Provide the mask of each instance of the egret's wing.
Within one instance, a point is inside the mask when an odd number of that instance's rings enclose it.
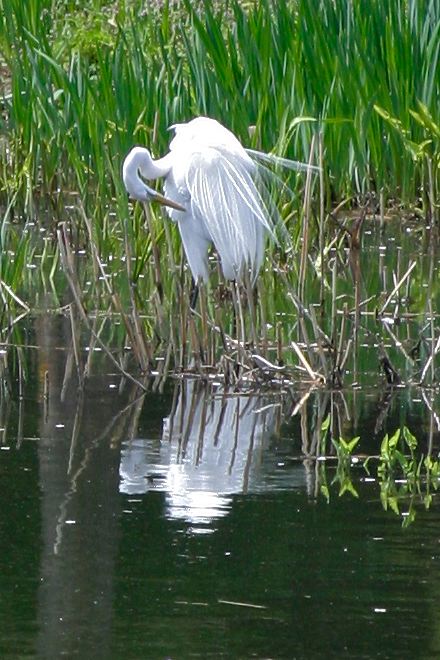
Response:
[[[247,148],[245,150],[251,157],[268,163],[275,166],[281,166],[296,171],[308,172],[309,171],[317,173],[321,171],[320,167],[308,164],[267,153]]]
[[[272,224],[268,210],[254,182],[248,160],[235,153],[219,148],[208,148],[192,155],[187,171],[185,183],[190,193],[192,213],[203,222],[220,257],[224,274],[229,279],[241,279],[244,271],[250,267],[254,280],[262,263],[264,248],[264,241],[266,233],[273,235]]]

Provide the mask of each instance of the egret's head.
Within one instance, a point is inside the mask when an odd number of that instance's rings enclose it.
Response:
[[[149,202],[155,201],[165,206],[181,211],[185,211],[184,207],[176,202],[165,197],[147,185],[140,175],[141,174],[148,179],[148,172],[153,163],[150,152],[146,149],[141,147],[133,147],[123,162],[122,174],[124,185],[130,197],[138,201]]]

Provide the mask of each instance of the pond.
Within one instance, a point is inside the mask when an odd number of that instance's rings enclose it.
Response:
[[[403,658],[437,658],[440,654],[438,599],[440,588],[440,509],[434,486],[422,481],[397,495],[377,469],[377,457],[384,434],[406,426],[416,434],[421,453],[437,457],[439,393],[434,389],[365,387],[334,391],[311,388],[292,394],[282,388],[243,392],[192,379],[151,380],[146,394],[112,370],[100,355],[85,388],[78,388],[77,374],[65,346],[71,328],[68,318],[43,316],[34,323],[39,348],[27,348],[23,358],[29,367],[21,398],[14,394],[2,400],[0,559],[0,656],[4,658],[45,657],[118,658],[256,657],[261,658]],[[360,434],[360,442],[346,460],[324,436],[326,419],[347,441]],[[364,459],[371,454],[376,464],[364,465]]]
[[[0,658],[171,658],[440,658],[440,625],[438,621],[440,436],[440,256],[438,247],[440,172],[440,2],[242,2],[98,2],[94,0],[0,0],[0,496]],[[156,168],[131,159],[135,185],[127,185],[127,155],[135,144],[150,148]],[[204,271],[207,233],[218,248],[208,253],[208,281],[195,288],[191,275]],[[193,113],[217,118],[236,138],[203,119],[183,129]],[[245,273],[262,255],[262,226],[271,230],[261,268]],[[159,209],[163,191],[176,214],[170,223]],[[237,144],[251,147],[261,166],[255,169]],[[291,157],[319,166],[293,173]],[[146,192],[139,174],[159,188]],[[243,282],[224,280],[229,272]]]

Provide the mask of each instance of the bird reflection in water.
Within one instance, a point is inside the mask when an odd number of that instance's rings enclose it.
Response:
[[[166,516],[185,520],[193,525],[207,525],[228,513],[233,494],[246,493],[257,489],[264,450],[267,446],[277,424],[279,407],[269,402],[261,395],[238,394],[220,387],[206,386],[197,381],[188,381],[180,384],[170,415],[164,419],[162,439],[159,444],[151,440],[141,439],[133,440],[130,445],[122,449],[120,469],[120,492],[128,494],[142,494],[152,490],[166,491]],[[196,531],[212,531],[207,527],[199,527]]]

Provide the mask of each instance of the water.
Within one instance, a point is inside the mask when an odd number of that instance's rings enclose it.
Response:
[[[349,351],[343,374],[343,389],[334,390],[298,383],[296,371],[288,384],[245,391],[189,380],[152,380],[145,395],[113,369],[102,351],[82,352],[83,363],[92,354],[91,371],[84,388],[79,387],[70,318],[42,313],[16,333],[19,347],[0,348],[0,658],[251,658],[440,658],[438,610],[440,549],[438,479],[420,463],[421,479],[408,461],[408,480],[402,480],[402,470],[377,472],[384,434],[408,427],[418,441],[416,460],[427,455],[438,461],[440,393],[436,383],[424,389],[416,384],[432,348],[430,320],[436,316],[438,257],[418,244],[415,232],[384,237],[373,227],[376,235],[342,279],[340,307],[354,298],[367,301],[372,291],[384,291],[379,309],[409,266],[408,259],[422,258],[422,272],[388,302],[382,319],[362,306],[357,350]],[[379,362],[382,343],[405,383],[402,387],[388,387]],[[359,435],[358,444],[346,454],[329,439],[349,441]],[[430,297],[420,294],[428,281]],[[411,352],[420,343],[419,359]]]
[[[156,658],[439,658],[438,598],[440,591],[440,510],[435,492],[427,510],[418,496],[399,499],[399,515],[382,507],[379,482],[358,463],[348,468],[356,496],[348,491],[340,497],[333,449],[326,445],[327,462],[317,461],[322,420],[331,412],[331,422],[348,439],[360,433],[359,455],[377,454],[383,434],[405,424],[417,433],[421,451],[437,452],[438,393],[413,389],[313,392],[296,414],[289,393],[265,392],[252,396],[190,381],[168,383],[163,391],[151,391],[144,397],[99,360],[85,391],[78,391],[75,372],[61,347],[69,325],[63,318],[46,325],[45,342],[27,356],[29,370],[22,400],[15,396],[2,403],[0,558],[0,658]],[[44,371],[50,374],[49,398],[43,396]],[[405,514],[414,505],[415,521],[405,527]],[[329,501],[322,489],[324,475],[329,491]]]

